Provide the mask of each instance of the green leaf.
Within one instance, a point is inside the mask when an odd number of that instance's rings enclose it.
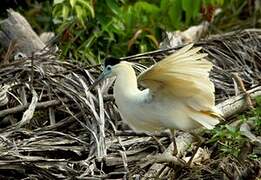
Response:
[[[207,5],[211,4],[215,4],[214,3],[213,1],[215,0],[203,0],[203,4]]]
[[[62,16],[64,20],[68,17],[69,13],[69,7],[67,5],[63,5],[62,14]]]
[[[134,27],[136,23],[135,22],[135,14],[134,10],[132,6],[130,6],[125,10],[126,13],[124,14],[125,16],[124,15],[125,19],[126,29],[127,31],[131,31]]]
[[[191,22],[192,18],[195,18],[200,15],[201,0],[182,0],[182,8],[185,12],[186,18],[186,23],[188,26]]]
[[[159,47],[159,43],[154,35],[148,35],[150,34],[146,35],[146,37],[150,39],[154,44],[156,48],[157,47],[158,48]]]
[[[115,29],[114,30],[118,33],[116,34],[122,34],[123,33],[125,29],[124,24],[120,21],[116,19],[113,19],[111,27]]]
[[[85,15],[84,11],[81,6],[77,5],[75,7],[76,15],[79,20],[83,26],[85,26],[83,18],[84,18],[84,13]]]
[[[255,97],[256,102],[258,106],[261,106],[261,96],[256,96],[258,97]]]
[[[71,7],[74,8],[75,4],[76,4],[76,0],[69,0],[70,2]]]
[[[96,36],[92,36],[88,38],[84,43],[85,49],[87,49],[91,47],[97,38]]]
[[[225,125],[226,129],[227,129],[231,132],[236,132],[236,128],[231,126],[227,124]]]
[[[106,3],[107,5],[110,9],[115,15],[119,16],[121,10],[117,3],[116,4],[115,0],[106,0]]]
[[[155,14],[159,12],[160,10],[156,5],[141,1],[139,1],[135,3],[134,8],[139,11],[142,12],[144,12],[150,14]]]
[[[190,23],[193,13],[193,8],[194,0],[182,0],[182,9],[185,11],[186,15],[186,24],[188,25]]]
[[[192,3],[193,0],[182,0],[182,7],[184,11],[188,11],[193,9],[192,5],[193,1]]]
[[[82,17],[83,13],[82,7],[78,5],[76,5],[75,8],[77,18],[81,19],[80,18]]]
[[[222,6],[224,4],[224,0],[216,0],[216,1],[212,3],[214,4],[218,4],[216,5]]]
[[[169,0],[161,0],[160,5],[161,12],[163,10],[167,10],[169,7],[169,2],[170,4]]]
[[[65,1],[63,0],[54,0],[53,5],[60,4],[58,3],[63,3]]]
[[[58,6],[54,6],[52,13],[54,17],[56,17],[61,16],[62,6],[60,5],[56,5]]]
[[[92,18],[96,17],[95,16],[95,13],[93,8],[91,4],[89,4],[91,3],[84,0],[76,0],[86,8],[88,9],[91,14]]]
[[[143,43],[140,43],[139,48],[141,53],[146,52],[148,51],[147,44]]]
[[[193,18],[194,18],[200,15],[201,1],[202,0],[194,0],[193,3],[193,16],[192,14]]]
[[[183,0],[175,0],[174,2],[173,0],[170,6],[168,11],[168,15],[171,21],[171,22],[176,29],[178,29],[180,25],[181,19],[182,9],[182,5],[181,1]]]

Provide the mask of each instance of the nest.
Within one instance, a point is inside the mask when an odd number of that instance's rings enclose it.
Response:
[[[121,137],[119,131],[127,132],[128,128],[121,120],[110,90],[111,82],[107,81],[93,91],[89,91],[88,88],[101,71],[99,66],[86,66],[73,63],[69,61],[57,61],[57,55],[51,52],[37,53],[31,57],[27,57],[0,67],[0,81],[1,87],[0,98],[1,102],[0,113],[1,120],[0,125],[0,178],[14,177],[13,178],[55,179],[59,178],[98,179],[138,177],[146,176],[153,163],[140,160],[149,155],[154,155],[162,151],[162,147],[169,147],[170,139],[164,133],[159,135],[158,140],[142,134],[131,137],[131,133]],[[261,55],[261,30],[247,30],[223,35],[213,36],[194,44],[203,47],[202,51],[207,52],[210,61],[215,64],[211,76],[216,88],[217,104],[235,95],[235,83],[233,79],[233,73],[237,73],[247,89],[260,85]],[[245,165],[239,164],[234,158],[216,160],[209,164],[208,160],[202,163],[206,165],[194,171],[207,174],[209,179],[220,179],[228,165],[227,161],[233,162],[239,167],[238,171],[246,176],[254,175],[258,171],[252,169],[260,169],[260,163],[250,161]],[[176,47],[122,58],[126,60],[139,62],[146,65],[150,65],[176,50]],[[176,177],[190,178],[189,170],[183,170],[176,173]],[[169,167],[164,170],[164,175],[169,176],[174,173],[174,168]],[[250,171],[246,166],[252,167]]]

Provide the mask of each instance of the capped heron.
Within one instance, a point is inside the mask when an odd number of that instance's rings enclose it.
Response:
[[[205,59],[208,54],[199,52],[201,47],[192,48],[193,43],[184,47],[160,61],[143,72],[137,77],[133,68],[134,63],[123,61],[112,58],[106,60],[104,70],[93,85],[94,86],[103,79],[115,76],[116,78],[113,91],[114,97],[122,118],[134,131],[141,132],[151,132],[160,131],[166,129],[174,130],[176,129],[190,132],[192,130],[202,127],[209,129],[214,128],[219,122],[220,113],[215,107],[214,85],[209,78],[209,73],[213,64]],[[138,83],[147,89],[139,90]],[[177,153],[177,147],[174,140],[174,152]]]

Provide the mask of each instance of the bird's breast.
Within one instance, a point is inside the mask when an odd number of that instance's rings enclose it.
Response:
[[[149,92],[145,90],[135,95],[127,97],[123,97],[115,96],[115,100],[123,120],[126,123],[133,129],[136,131],[147,132],[151,132],[160,131],[164,129],[174,129],[187,130],[195,128],[195,122],[188,118],[185,111],[183,110],[183,106],[181,103],[166,99],[158,101],[151,99]]]

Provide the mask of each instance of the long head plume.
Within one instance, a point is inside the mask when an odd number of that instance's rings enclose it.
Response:
[[[142,72],[147,69],[147,67],[141,64],[133,62],[131,62],[132,67],[137,70],[137,71]]]

